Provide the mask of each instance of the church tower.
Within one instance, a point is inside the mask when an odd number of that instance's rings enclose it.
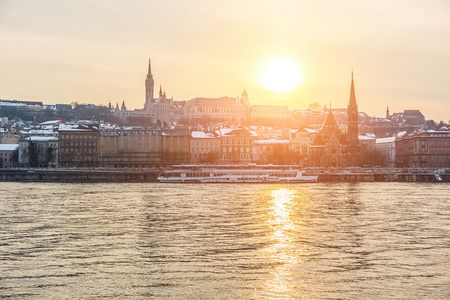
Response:
[[[150,105],[154,98],[154,82],[153,77],[151,71],[151,61],[149,58],[148,73],[145,82],[146,93],[145,100],[144,109],[148,110],[150,107]]]
[[[360,166],[360,153],[359,144],[358,121],[358,108],[356,102],[353,77],[353,70],[352,72],[351,91],[350,95],[350,99],[347,111],[348,119],[348,132],[349,160],[348,162],[349,166]]]

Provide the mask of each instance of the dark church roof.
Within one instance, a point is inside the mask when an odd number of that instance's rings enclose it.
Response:
[[[337,129],[340,130],[339,126],[337,122],[332,113],[331,108],[322,126],[321,131],[333,131]]]
[[[404,110],[403,116],[405,117],[410,116],[419,116],[424,117],[422,113],[418,110]]]

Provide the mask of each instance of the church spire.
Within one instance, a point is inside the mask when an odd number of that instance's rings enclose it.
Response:
[[[151,60],[149,57],[148,72],[145,82],[145,102],[144,107],[147,111],[150,107],[150,105],[153,101],[154,97],[154,82],[153,77],[151,71]]]
[[[347,109],[348,125],[348,139],[349,155],[350,153],[348,164],[350,166],[359,166],[360,164],[359,136],[358,123],[359,125],[358,118],[358,107],[356,101],[353,74],[353,68],[352,70],[351,88],[350,95],[350,99],[349,104]]]
[[[151,60],[149,57],[148,72],[147,77],[151,77],[152,76],[151,69]]]
[[[357,107],[356,100],[354,85],[353,74],[353,68],[352,70],[351,89],[350,97],[349,108],[351,108],[353,109]]]

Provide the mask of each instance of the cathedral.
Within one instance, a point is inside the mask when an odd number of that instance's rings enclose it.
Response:
[[[145,90],[146,88],[145,96],[144,111],[150,113],[153,120],[158,123],[163,124],[169,124],[173,120],[182,115],[182,108],[180,107],[178,102],[173,100],[173,98],[167,98],[166,93],[162,91],[162,87],[160,87],[159,94],[157,98],[154,97],[154,81],[153,76],[151,70],[151,60],[149,59],[148,71],[147,76],[145,82]]]
[[[312,143],[309,148],[308,165],[312,167],[355,167],[360,166],[360,153],[358,127],[358,108],[356,102],[353,77],[353,71],[352,76],[350,96],[350,100],[347,108],[348,124],[348,133],[344,135],[333,115],[330,103],[330,108],[327,116],[319,132]]]

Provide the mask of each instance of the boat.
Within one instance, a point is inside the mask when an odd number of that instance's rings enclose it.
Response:
[[[434,172],[434,176],[436,181],[438,182],[442,182],[443,181],[441,176],[440,176],[439,172]]]
[[[299,166],[289,165],[265,165],[249,164],[247,165],[173,165],[170,169],[166,170],[157,177],[158,181],[162,183],[308,183],[317,182],[318,175],[305,175]]]

